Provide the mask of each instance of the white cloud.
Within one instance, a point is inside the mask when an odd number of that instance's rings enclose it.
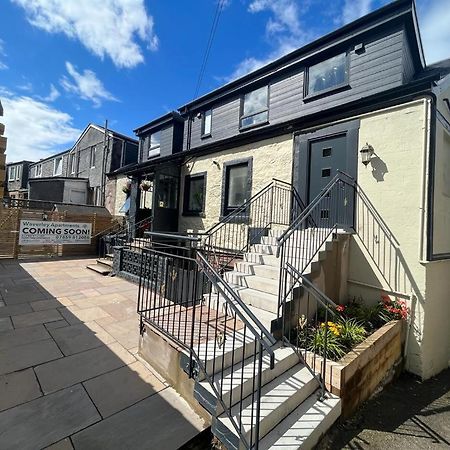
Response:
[[[0,57],[2,58],[7,56],[4,50],[4,42],[1,38],[0,41]],[[7,64],[0,60],[0,70],[4,70],[8,69],[8,68]]]
[[[23,84],[17,85],[17,88],[23,91],[31,93],[33,90],[33,86],[31,82],[27,81],[26,80]]]
[[[340,19],[341,24],[346,24],[355,20],[369,13],[372,9],[372,0],[345,0],[342,11],[341,21]]]
[[[271,16],[266,23],[266,36],[274,48],[264,58],[247,57],[236,66],[233,72],[230,76],[223,78],[224,81],[230,81],[251,72],[280,57],[300,47],[315,37],[315,32],[302,25],[301,17],[308,9],[310,4],[308,0],[302,1],[302,9],[300,10],[298,2],[294,0],[254,0],[249,4],[248,11],[253,14],[261,12],[270,12]]]
[[[153,51],[158,48],[158,38],[154,31],[154,24],[153,17],[147,13],[143,0],[104,0],[100,1],[84,0],[11,0],[24,8],[28,20],[32,25],[51,33],[63,33],[69,37],[78,40],[90,51],[101,58],[108,56],[117,67],[131,68],[144,61],[143,46]]]
[[[30,97],[18,95],[0,87],[0,95],[5,114],[2,120],[6,125],[5,135],[8,139],[7,148],[7,158],[9,162],[26,159],[31,160],[38,160],[72,145],[82,131],[72,126],[72,117],[68,114]]]
[[[74,93],[84,100],[92,101],[95,107],[99,107],[103,100],[116,101],[118,100],[104,87],[103,83],[99,80],[94,72],[90,70],[85,70],[82,72],[78,72],[75,67],[70,62],[66,62],[66,69],[71,78],[71,79],[64,75],[60,81],[61,86],[68,92]]]
[[[56,99],[60,97],[60,93],[57,89],[52,83],[50,86],[50,91],[48,95],[44,97],[40,96],[36,96],[36,98],[45,102],[52,102],[56,100]]]
[[[450,58],[450,5],[448,0],[432,0],[421,4],[419,10],[419,19],[421,32],[426,60],[428,64],[445,59]]]

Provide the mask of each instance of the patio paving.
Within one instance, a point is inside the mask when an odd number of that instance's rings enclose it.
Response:
[[[177,449],[205,428],[203,420],[194,413],[183,399],[155,372],[136,357],[138,342],[138,316],[136,312],[137,286],[119,278],[103,277],[85,268],[95,260],[83,259],[69,259],[32,262],[0,260],[0,446],[1,450],[50,448],[55,449]]]

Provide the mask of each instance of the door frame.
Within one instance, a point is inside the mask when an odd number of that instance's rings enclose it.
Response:
[[[305,132],[300,131],[294,134],[293,180],[293,185],[297,190],[306,205],[313,199],[309,199],[310,181],[310,171],[311,157],[310,152],[311,146],[311,142],[330,137],[330,138],[345,134],[347,138],[347,146],[346,150],[347,154],[346,163],[347,168],[346,173],[356,180],[357,176],[358,150],[359,137],[360,119],[350,121]]]

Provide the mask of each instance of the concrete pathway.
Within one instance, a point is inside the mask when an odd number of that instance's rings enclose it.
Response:
[[[136,312],[137,286],[118,278],[103,277],[85,268],[92,260],[82,259],[29,262],[0,260],[0,446],[1,450],[18,449],[22,450],[47,448],[56,449],[177,449],[204,428],[203,422],[165,381],[136,358],[138,342],[138,316]]]

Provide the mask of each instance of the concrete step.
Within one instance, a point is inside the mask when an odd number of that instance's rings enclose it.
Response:
[[[271,329],[271,325],[273,321],[277,319],[277,314],[272,312],[266,311],[264,310],[251,305],[246,305],[249,309],[258,319],[265,327],[268,331],[272,331]]]
[[[225,280],[229,283],[244,287],[248,287],[252,289],[271,294],[278,295],[279,282],[276,280],[268,278],[258,276],[236,271],[225,272],[224,276]]]
[[[218,377],[213,382],[215,390],[207,380],[196,382],[194,390],[194,396],[204,408],[213,415],[220,415],[223,411],[222,404],[214,392],[219,392],[223,402],[227,407],[234,405],[238,399],[245,398],[251,394],[254,388],[255,363],[258,368],[258,362],[257,358],[249,357],[243,361],[239,361],[224,371],[223,377]],[[262,385],[267,384],[285,372],[298,363],[298,355],[289,347],[282,347],[280,343],[273,347],[274,352],[275,364],[273,369],[270,369],[270,356],[264,353],[262,364]]]
[[[243,255],[243,257],[244,261],[263,265],[269,265],[275,267],[279,267],[280,265],[280,259],[273,255],[264,254],[253,252],[248,252]]]
[[[274,314],[277,314],[278,308],[278,296],[270,293],[264,292],[249,288],[239,287],[235,290],[244,303]]]
[[[319,440],[328,430],[339,417],[341,413],[341,400],[337,397],[331,396],[323,401],[319,400],[319,393],[315,392],[265,436],[260,442],[259,446],[260,450],[274,450],[278,449],[287,450],[310,450],[317,444]]]
[[[102,264],[97,264],[90,264],[85,267],[100,274],[101,275],[105,276],[110,274],[111,272],[111,268]]]
[[[261,391],[259,432],[260,440],[318,389],[318,382],[304,365],[298,364],[263,386]],[[256,396],[249,395],[244,401],[242,405],[236,404],[231,410],[231,415],[238,424],[241,419],[242,431],[248,442],[252,432],[255,436],[254,426],[256,421],[254,415],[256,408]],[[225,412],[216,418],[213,416],[212,429],[213,433],[230,449],[237,449],[244,448],[243,444],[230,419]]]
[[[113,260],[109,258],[98,258],[97,260],[97,264],[103,265],[107,267],[112,268],[113,264]]]
[[[259,276],[274,280],[279,280],[279,269],[278,267],[261,264],[254,263],[246,261],[240,261],[235,264],[235,269],[236,271],[245,273]]]

